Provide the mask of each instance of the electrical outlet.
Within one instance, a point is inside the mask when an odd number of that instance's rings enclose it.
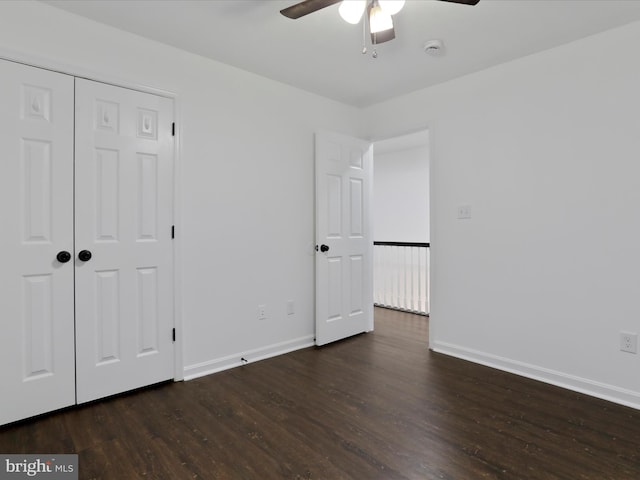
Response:
[[[267,318],[267,313],[266,308],[268,307],[264,304],[260,304],[262,305],[258,305],[258,320],[266,320]]]
[[[286,302],[286,309],[287,315],[293,315],[295,311],[294,305],[294,301],[290,300]]]
[[[626,352],[630,353],[637,354],[637,341],[638,337],[637,333],[629,332],[620,332],[620,350]]]
[[[457,218],[460,219],[471,219],[471,206],[469,205],[459,205],[457,211]]]

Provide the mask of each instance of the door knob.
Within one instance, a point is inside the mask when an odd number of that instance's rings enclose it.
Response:
[[[78,255],[78,259],[84,262],[88,261],[92,258],[92,254],[90,251],[86,250],[81,250]]]
[[[326,252],[329,251],[329,246],[324,244],[323,243],[320,247],[320,251],[322,252]]]
[[[57,254],[56,258],[58,262],[62,263],[66,263],[71,259],[71,255],[69,252],[65,251],[61,251]]]

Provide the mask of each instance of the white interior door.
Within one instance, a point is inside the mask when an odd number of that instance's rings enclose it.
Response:
[[[173,257],[172,234],[173,212],[173,139],[171,129],[173,118],[173,100],[82,79],[76,79],[75,187],[76,217],[76,302],[77,402],[84,402],[173,378]],[[90,252],[92,258],[83,257],[82,251]]]
[[[59,252],[68,252],[70,259],[73,251],[73,77],[0,60],[0,210],[2,219],[0,285],[2,332],[0,336],[0,382],[2,386],[0,404],[0,424],[6,423],[70,405],[75,404],[73,261],[64,262],[64,256],[57,257]]]
[[[372,146],[369,142],[337,134],[321,132],[316,134],[316,230],[317,244],[316,265],[316,344],[321,345],[373,329],[373,284],[372,280],[373,246],[371,218],[372,181],[373,175]]]

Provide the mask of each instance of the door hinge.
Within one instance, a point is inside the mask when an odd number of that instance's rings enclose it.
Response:
[[[172,341],[175,342],[176,340],[176,330],[174,327],[172,330]]]
[[[173,122],[172,125],[172,136],[175,136],[175,122]]]
[[[172,225],[171,230],[171,238],[174,239],[175,237],[175,227],[176,226]]]

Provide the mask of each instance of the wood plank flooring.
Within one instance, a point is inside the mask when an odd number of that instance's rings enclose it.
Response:
[[[376,331],[319,348],[310,348],[188,382],[166,384],[0,428],[0,453],[79,453],[80,479],[260,479],[325,479],[332,480],[442,479],[461,480],[492,479],[555,479],[640,480],[640,412],[603,401],[428,351],[428,318],[376,308]]]

